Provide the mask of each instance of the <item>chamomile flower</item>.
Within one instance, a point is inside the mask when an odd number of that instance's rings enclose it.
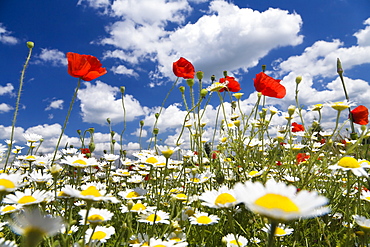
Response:
[[[215,215],[209,215],[208,213],[204,212],[197,212],[193,214],[195,215],[189,217],[190,222],[191,224],[200,225],[210,225],[218,223],[219,217]]]
[[[201,204],[212,208],[225,208],[232,207],[238,203],[239,203],[236,198],[236,195],[233,190],[226,187],[227,186],[222,186],[220,189],[216,190],[207,191],[203,193],[202,194],[199,198],[200,200],[205,201]]]
[[[160,223],[165,224],[169,224],[169,213],[159,210],[157,211],[150,211],[144,214],[142,214],[140,215],[140,219],[138,219],[138,222],[141,222],[146,223],[151,225]]]
[[[119,155],[109,154],[104,154],[103,158],[108,162],[113,162],[118,159],[119,159],[120,156]]]
[[[17,246],[16,242],[4,239],[5,238],[1,238],[0,241],[0,246],[3,247],[18,247],[18,244]]]
[[[99,186],[95,184],[86,184],[81,186],[81,190],[74,189],[74,188],[69,185],[66,185],[64,189],[61,189],[63,193],[75,198],[78,198],[83,200],[102,201],[109,201],[114,203],[118,203],[119,201],[118,199],[110,195],[106,195],[106,190],[103,188],[99,188]]]
[[[29,174],[30,180],[31,180],[37,183],[45,183],[49,181],[53,178],[51,174],[45,173],[39,170],[34,170],[33,172]]]
[[[370,191],[368,191],[362,190],[361,193],[360,199],[370,202]]]
[[[364,168],[370,168],[370,165],[368,161],[364,160],[359,161],[356,159],[355,158],[346,156],[346,157],[341,158],[335,165],[332,165],[327,168],[334,170],[335,170],[339,169],[345,171],[351,170],[356,176],[361,176],[368,177],[368,175]]]
[[[287,185],[284,183],[269,179],[264,186],[261,182],[254,182],[248,181],[243,184],[239,183],[235,185],[234,190],[239,200],[244,203],[247,208],[253,212],[260,214],[269,218],[281,221],[320,216],[330,212],[329,208],[323,206],[327,204],[328,200],[326,197],[318,195],[317,192],[311,192],[304,190],[297,193],[297,188],[291,185]]]
[[[79,221],[81,225],[85,224],[85,220],[87,224],[98,224],[111,220],[114,214],[108,210],[106,209],[102,209],[92,208],[88,211],[88,215],[87,215],[86,215],[87,211],[88,210],[83,209],[79,211],[79,215],[83,218]],[[87,216],[87,220],[86,217],[86,216]]]
[[[24,192],[19,191],[15,191],[14,194],[8,194],[3,200],[4,203],[14,204],[18,204],[23,206],[25,205],[38,204],[46,200],[50,195],[47,191],[36,190],[33,192],[29,189],[25,189]]]
[[[94,158],[85,158],[83,154],[77,154],[79,155],[69,156],[65,156],[65,158],[61,160],[62,165],[63,164],[65,164],[78,168],[85,168],[90,166],[94,166],[98,164],[97,160]]]
[[[94,230],[91,228],[87,229],[85,235],[85,240],[86,238],[87,242],[90,242],[90,240],[94,242],[95,241],[99,242],[104,243],[115,233],[115,228],[112,226],[107,227],[103,226],[97,226]]]
[[[18,211],[22,209],[22,205],[16,204],[12,204],[14,205],[9,205],[1,206],[0,209],[0,215],[10,214]]]
[[[25,176],[18,173],[7,174],[5,173],[0,173],[0,192],[6,192],[8,193],[16,190],[22,185],[22,181],[24,177]]]
[[[227,247],[242,247],[247,246],[248,242],[248,240],[244,237],[240,235],[235,235],[230,233],[223,237],[223,241],[225,242]]]
[[[42,139],[42,136],[37,134],[31,133],[24,133],[23,136],[26,140],[26,141],[31,143],[36,142]]]
[[[278,224],[275,230],[274,236],[280,237],[292,234],[294,230],[294,229],[286,227],[285,224]],[[268,234],[271,230],[271,225],[269,224],[265,224],[265,227],[260,230],[267,232]]]
[[[370,219],[366,218],[367,217],[356,215],[354,215],[352,216],[357,224],[365,231],[369,232],[370,230]]]
[[[118,195],[122,197],[124,199],[128,200],[139,199],[143,199],[145,194],[147,193],[147,190],[143,189],[139,187],[137,187],[133,189],[126,189],[128,190],[118,192]]]

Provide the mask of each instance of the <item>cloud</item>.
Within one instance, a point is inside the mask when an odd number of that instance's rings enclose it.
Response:
[[[9,105],[4,103],[1,103],[0,106],[0,113],[4,113],[8,112],[14,108]]]
[[[366,28],[359,31],[354,34],[354,36],[356,36],[358,40],[358,42],[357,42],[359,46],[370,46],[370,18],[368,18],[368,19],[364,21],[364,24],[368,26]]]
[[[0,43],[6,44],[9,45],[14,45],[18,43],[19,42],[18,39],[12,36],[11,35],[12,32],[6,30],[6,29],[1,22],[0,25]]]
[[[12,84],[11,83],[7,83],[6,86],[1,86],[0,84],[0,95],[8,94],[12,94],[12,92],[14,88]]]
[[[113,16],[121,17],[122,19],[107,27],[108,36],[99,42],[103,45],[111,45],[116,48],[105,52],[105,58],[118,58],[125,62],[132,64],[138,64],[143,61],[151,60],[158,63],[156,69],[151,72],[153,78],[161,78],[161,76],[172,77],[171,64],[181,56],[185,57],[193,63],[197,69],[204,71],[206,76],[226,70],[231,71],[246,71],[257,64],[260,59],[268,54],[271,50],[285,46],[295,46],[302,43],[304,37],[299,34],[303,20],[298,14],[278,9],[271,9],[261,12],[246,8],[240,8],[233,4],[222,0],[210,1],[208,12],[193,23],[182,26],[189,14],[193,11],[187,1],[168,2],[163,0],[139,2],[131,2],[124,0],[115,0],[111,6]],[[177,29],[171,30],[169,23],[175,23],[180,25]]]
[[[38,60],[39,59],[36,63],[44,62],[45,63],[49,63],[53,66],[65,66],[67,65],[67,61],[65,53],[60,51],[56,49],[50,49],[42,48],[41,52],[38,56]]]
[[[120,74],[130,76],[136,77],[140,76],[132,69],[129,69],[123,65],[118,65],[120,66],[115,66],[111,68],[111,71],[115,74]]]
[[[106,119],[110,118],[113,124],[123,122],[124,114],[121,97],[116,95],[121,92],[118,87],[113,87],[99,80],[94,83],[84,82],[86,89],[80,89],[78,93],[78,99],[80,100],[81,114],[84,122],[95,123],[102,125],[106,124]],[[124,94],[124,103],[126,111],[126,121],[132,121],[140,116],[145,115],[146,108],[141,106],[138,100],[136,100],[132,95]]]
[[[53,109],[63,109],[63,106],[64,100],[54,100],[56,101],[52,101],[49,106],[44,109],[47,111]]]

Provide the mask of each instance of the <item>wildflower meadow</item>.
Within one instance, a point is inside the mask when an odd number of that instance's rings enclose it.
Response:
[[[155,122],[149,147],[142,146],[130,156],[121,148],[118,153],[114,147],[122,144],[112,138],[111,149],[102,154],[95,153],[94,129],[78,132],[81,142],[79,146],[62,146],[61,140],[68,123],[81,82],[94,80],[108,72],[95,56],[68,52],[66,56],[68,63],[66,70],[77,83],[62,130],[54,152],[41,154],[38,150],[43,141],[42,136],[32,133],[24,134],[24,145],[13,141],[24,76],[35,44],[27,41],[29,53],[22,69],[11,134],[6,141],[8,148],[1,151],[0,196],[0,246],[51,246],[55,247],[110,246],[149,246],[153,247],[214,246],[242,247],[249,246],[369,246],[370,222],[369,138],[368,121],[368,109],[361,105],[354,108],[346,89],[341,61],[337,59],[337,71],[343,85],[343,102],[319,102],[308,109],[317,113],[316,121],[306,122],[299,102],[301,77],[296,77],[295,93],[296,104],[286,109],[278,109],[269,105],[269,97],[284,100],[286,89],[277,79],[265,74],[266,65],[254,78],[254,86],[259,95],[252,109],[247,111],[240,103],[242,96],[239,82],[225,71],[223,79],[211,78],[212,84],[204,86],[202,71],[196,71],[191,62],[182,57],[170,64],[177,78],[171,90],[178,89],[181,94],[180,102],[187,110],[179,137],[173,146],[164,147],[157,144],[158,130]],[[211,97],[219,99],[214,139],[205,141],[202,137],[206,123],[204,119]],[[323,129],[320,124],[324,107],[337,112],[335,127],[329,130]],[[278,113],[284,115],[287,123],[274,132],[269,124]],[[190,141],[189,148],[183,148],[182,139],[186,135]],[[124,100],[122,100],[122,117],[126,115]],[[161,117],[160,110],[155,116],[157,122]],[[167,99],[157,99],[163,106]],[[125,95],[125,87],[121,86],[120,91]],[[187,83],[178,86],[180,79]]]

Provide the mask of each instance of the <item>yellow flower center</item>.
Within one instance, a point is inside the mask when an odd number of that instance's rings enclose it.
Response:
[[[181,193],[179,194],[177,194],[176,197],[177,199],[182,200],[186,200],[187,198],[187,196],[185,194]]]
[[[92,215],[88,217],[88,221],[92,222],[103,221],[104,221],[104,219],[101,215],[95,214],[96,215]]]
[[[201,224],[208,224],[212,222],[213,221],[209,218],[211,217],[205,216],[199,216],[201,217],[197,217],[197,222]]]
[[[257,199],[255,202],[256,205],[269,209],[277,209],[281,210],[285,212],[299,212],[299,208],[295,205],[295,203],[291,201],[288,197],[277,194],[275,194],[269,193]]]
[[[0,187],[4,187],[10,189],[15,188],[15,186],[13,182],[7,179],[2,178],[1,180],[0,178]]]
[[[10,205],[5,207],[1,210],[4,212],[6,212],[11,211],[17,209],[13,206]]]
[[[145,219],[151,222],[158,221],[162,220],[161,219],[160,216],[153,214],[150,215]]]
[[[99,191],[95,186],[91,186],[89,187],[85,190],[81,191],[81,193],[80,194],[84,196],[91,196],[98,197],[102,196]]]
[[[275,231],[275,235],[285,235],[286,233],[286,231],[284,229],[277,227]]]
[[[133,211],[137,211],[144,210],[146,209],[145,205],[144,205],[141,203],[137,203],[134,205],[133,206],[131,210]]]
[[[130,192],[126,195],[126,198],[133,198],[140,197],[140,194],[134,191]]]
[[[155,157],[151,157],[147,159],[146,158],[146,163],[154,164],[158,162],[158,161]]]
[[[19,205],[20,204],[24,204],[34,202],[37,200],[32,196],[28,195],[26,196],[24,196],[18,200]]]
[[[365,200],[370,201],[370,197],[365,197]]]
[[[336,110],[339,111],[345,110],[345,109],[349,108],[349,105],[347,105],[342,102],[335,102],[331,107]]]
[[[350,157],[344,157],[339,160],[338,165],[345,168],[357,168],[361,167],[359,163],[356,158]]]
[[[101,240],[106,237],[107,234],[105,232],[101,231],[98,231],[94,232],[94,233],[91,238],[93,240]]]
[[[224,205],[224,204],[236,202],[236,201],[235,197],[228,193],[223,193],[218,196],[217,197],[215,201],[216,206],[217,205],[220,204]]]
[[[153,247],[167,247],[165,245],[159,244],[160,245],[156,245]]]
[[[87,165],[87,162],[81,159],[77,159],[79,160],[75,160],[74,162],[71,163],[74,164]]]
[[[195,183],[199,183],[200,181],[200,179],[198,178],[191,178],[190,181]]]
[[[36,158],[34,156],[30,155],[25,158],[27,160],[36,160]]]
[[[235,245],[236,246],[242,246],[242,243],[236,240],[232,240],[228,243]]]
[[[259,172],[257,171],[252,171],[248,173],[250,174],[248,175],[253,176],[255,175]]]

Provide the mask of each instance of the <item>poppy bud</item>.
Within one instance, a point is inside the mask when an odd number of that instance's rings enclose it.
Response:
[[[298,84],[302,81],[302,77],[301,76],[297,76],[296,79],[296,84]]]
[[[202,89],[200,92],[201,97],[205,97],[208,93],[209,92],[205,89]]]
[[[80,136],[81,133],[81,130],[79,129],[78,128],[77,132]]]
[[[159,129],[158,128],[154,128],[153,130],[153,134],[157,135],[159,133]]]
[[[120,87],[120,91],[123,95],[125,92],[125,87],[123,86]]]
[[[186,81],[188,86],[191,87],[194,85],[194,79],[187,79]]]
[[[213,83],[216,79],[215,75],[212,75],[211,78],[211,82]]]
[[[237,107],[236,102],[237,101],[232,101],[231,104],[232,109],[236,109],[236,105]]]
[[[223,71],[224,78],[225,77],[227,77],[228,76],[227,71]]]
[[[110,133],[112,138],[115,134],[115,133],[116,132],[112,131]]]
[[[31,49],[34,47],[34,42],[30,41],[29,41],[26,43],[28,48]]]
[[[159,113],[155,113],[155,118],[158,119],[160,114]]]
[[[185,91],[185,87],[184,86],[180,86],[179,89],[181,93],[184,93]]]
[[[94,133],[95,129],[94,128],[90,128],[87,130],[91,133]]]
[[[198,71],[197,73],[196,71],[196,76],[198,80],[202,80],[203,78],[204,73],[202,71]]]
[[[106,120],[108,123],[109,125],[111,123],[110,118],[107,118]]]
[[[93,152],[95,149],[95,143],[94,142],[90,142],[89,147],[90,152]]]
[[[262,65],[262,72],[265,72],[266,68],[266,65]]]
[[[111,142],[113,143],[111,144],[115,144],[116,142],[117,141],[113,139]]]
[[[141,119],[140,124],[141,127],[144,126],[144,120],[142,120]]]
[[[337,72],[340,76],[341,75],[343,74],[343,70],[341,62],[339,58],[337,58]]]

